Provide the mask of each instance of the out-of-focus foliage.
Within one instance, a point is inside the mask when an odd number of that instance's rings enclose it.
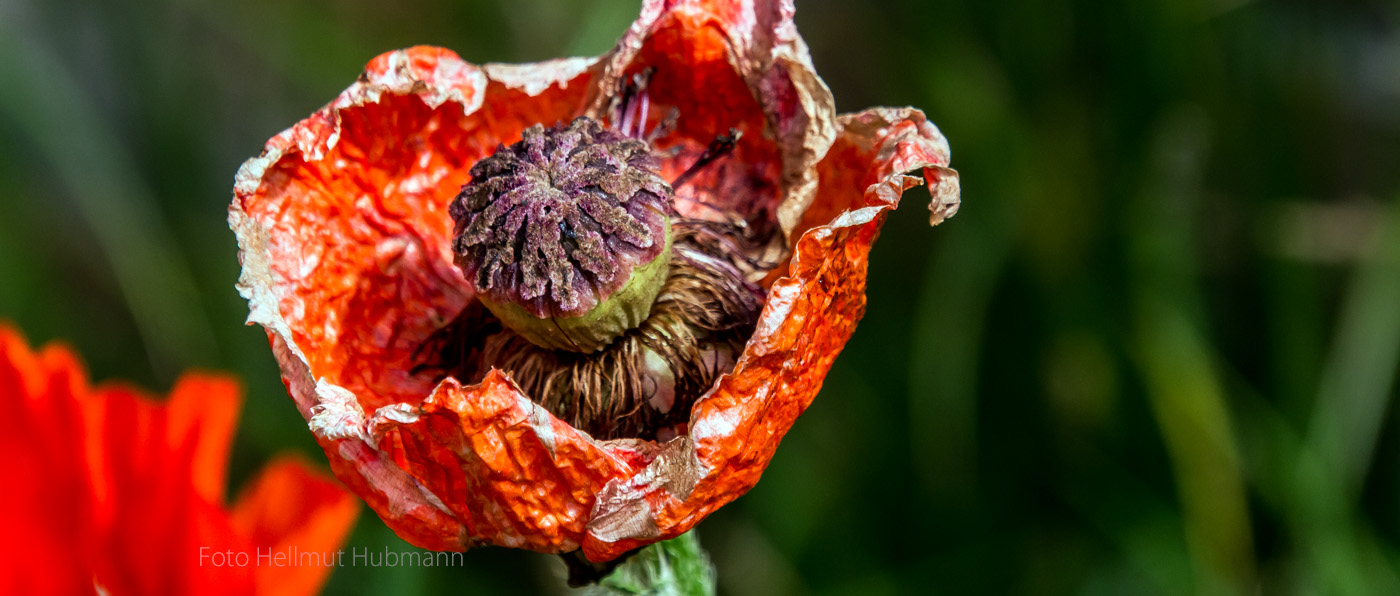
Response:
[[[872,258],[869,312],[816,402],[795,428],[757,489],[700,526],[724,592],[732,594],[1400,594],[1400,425],[1393,402],[1400,343],[1400,8],[1395,3],[1217,0],[1094,2],[895,0],[877,3],[798,0],[798,22],[841,109],[908,104],[924,108],[949,137],[963,184],[964,209],[939,229],[926,229],[919,190],[890,220]],[[235,487],[275,450],[292,445],[320,457],[281,384],[261,330],[242,327],[247,305],[234,291],[236,247],[224,221],[234,170],[270,137],[331,99],[380,51],[420,43],[448,46],[470,61],[519,61],[602,52],[636,14],[631,0],[208,1],[6,0],[0,6],[0,312],[38,342],[64,337],[88,357],[96,378],[124,377],[163,388],[187,365],[232,370],[247,379],[249,394],[235,452]],[[482,548],[450,568],[337,568],[327,593],[515,593],[557,590],[563,566],[531,553]],[[368,515],[351,540],[353,548],[409,549]]]

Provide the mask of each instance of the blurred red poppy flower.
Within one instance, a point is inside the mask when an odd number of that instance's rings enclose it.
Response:
[[[0,324],[0,409],[6,412],[7,430],[0,434],[0,448],[6,455],[6,488],[0,492],[0,525],[5,528],[6,553],[0,565],[0,593],[138,595],[177,594],[315,594],[331,571],[320,556],[339,550],[359,512],[354,497],[291,456],[275,460],[254,479],[229,511],[222,506],[229,450],[241,392],[234,379],[210,374],[187,374],[179,380],[164,403],[138,390],[114,383],[90,388],[80,361],[67,349],[52,345],[34,353],[15,330]],[[316,553],[319,564],[309,564],[300,553]]]
[[[868,250],[904,190],[928,180],[932,224],[954,215],[959,203],[958,183],[942,133],[914,108],[878,108],[840,116],[794,25],[791,0],[647,0],[637,21],[607,55],[519,65],[471,65],[442,48],[417,47],[376,56],[359,79],[326,107],[274,138],[238,171],[230,217],[244,267],[238,289],[250,301],[250,322],[265,326],[285,382],[337,474],[405,540],[428,549],[457,550],[488,543],[552,553],[582,549],[589,559],[603,562],[646,543],[677,536],[754,485],[789,427],[810,403],[864,310]],[[735,257],[750,265],[732,285],[756,292],[756,307],[733,351],[711,346],[700,358],[713,373],[675,415],[630,435],[568,408],[610,397],[558,390],[545,367],[589,358],[565,353],[529,371],[490,361],[476,334],[520,332],[511,321],[525,312],[555,324],[598,301],[580,301],[570,292],[617,288],[624,282],[603,276],[654,258],[667,224],[634,207],[667,203],[676,251],[687,250],[676,225],[724,221],[747,236],[694,258]],[[522,188],[549,199],[530,218],[578,205],[620,217],[591,240],[561,212],[538,229],[488,204]],[[557,169],[591,141],[603,147],[581,167],[628,173],[628,183],[568,187],[591,195],[573,198],[558,177],[594,180],[595,173]],[[463,345],[451,356],[478,364],[475,374],[435,366],[445,328]],[[588,242],[633,256],[621,265],[554,257],[585,254]],[[489,244],[518,236],[542,246],[538,263]],[[625,415],[670,410],[668,399],[627,405]],[[529,168],[553,171],[555,188],[533,189]],[[647,143],[656,163],[636,157],[624,136]],[[494,283],[518,272],[526,285],[498,291]],[[608,230],[633,225],[624,246]],[[493,304],[500,296],[521,300],[517,308]],[[614,201],[611,207],[587,203],[601,196]],[[604,394],[631,390],[615,381]],[[560,345],[528,338],[547,351]]]

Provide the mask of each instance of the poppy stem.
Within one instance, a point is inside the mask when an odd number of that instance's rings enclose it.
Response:
[[[597,582],[593,594],[673,594],[687,596],[712,596],[715,592],[715,569],[696,537],[695,532],[691,531],[671,540],[653,544],[626,554],[611,562],[599,564],[590,562],[578,551],[561,555],[569,567],[569,585],[574,588]],[[607,567],[601,575],[587,579],[580,576],[576,584],[575,569],[587,574],[587,569],[597,569]]]

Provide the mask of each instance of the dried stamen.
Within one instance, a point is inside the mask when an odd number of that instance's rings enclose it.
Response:
[[[732,127],[727,134],[717,136],[707,147],[697,161],[671,183],[672,188],[677,188],[685,184],[712,162],[731,153],[742,136],[742,132]]]
[[[437,336],[432,346],[444,360],[439,367],[465,381],[478,381],[491,367],[507,371],[520,388],[556,416],[598,438],[655,438],[688,421],[690,407],[731,365],[752,332],[762,305],[762,289],[745,280],[747,271],[734,264],[735,255],[724,252],[738,240],[726,236],[743,234],[743,230],[722,223],[684,219],[673,224],[674,242],[670,274],[648,318],[601,350],[587,354],[541,348],[509,331],[472,317],[461,317]]]
[[[498,334],[484,344],[482,363],[510,372],[512,379],[556,416],[599,438],[633,437],[655,438],[656,433],[688,421],[691,404],[711,387],[716,379],[730,368],[752,331],[762,305],[762,293],[722,256],[703,252],[704,245],[693,237],[711,229],[677,224],[671,273],[649,317],[637,328],[623,335],[603,350],[589,355],[542,349],[510,333]]]
[[[610,120],[612,129],[632,138],[647,138],[645,131],[650,104],[650,98],[647,92],[647,88],[655,71],[654,67],[648,66],[628,79],[623,85],[620,93],[614,104]]]
[[[674,132],[677,126],[679,118],[679,110],[673,106],[667,112],[665,116],[661,118],[656,127],[646,134],[645,139],[648,143],[653,143],[658,139],[662,138]]]

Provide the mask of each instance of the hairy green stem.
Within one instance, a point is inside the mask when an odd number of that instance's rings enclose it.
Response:
[[[583,589],[581,593],[593,596],[638,595],[655,596],[713,596],[715,592],[715,570],[708,556],[699,543],[694,530],[672,540],[651,544],[621,564],[597,584]]]

